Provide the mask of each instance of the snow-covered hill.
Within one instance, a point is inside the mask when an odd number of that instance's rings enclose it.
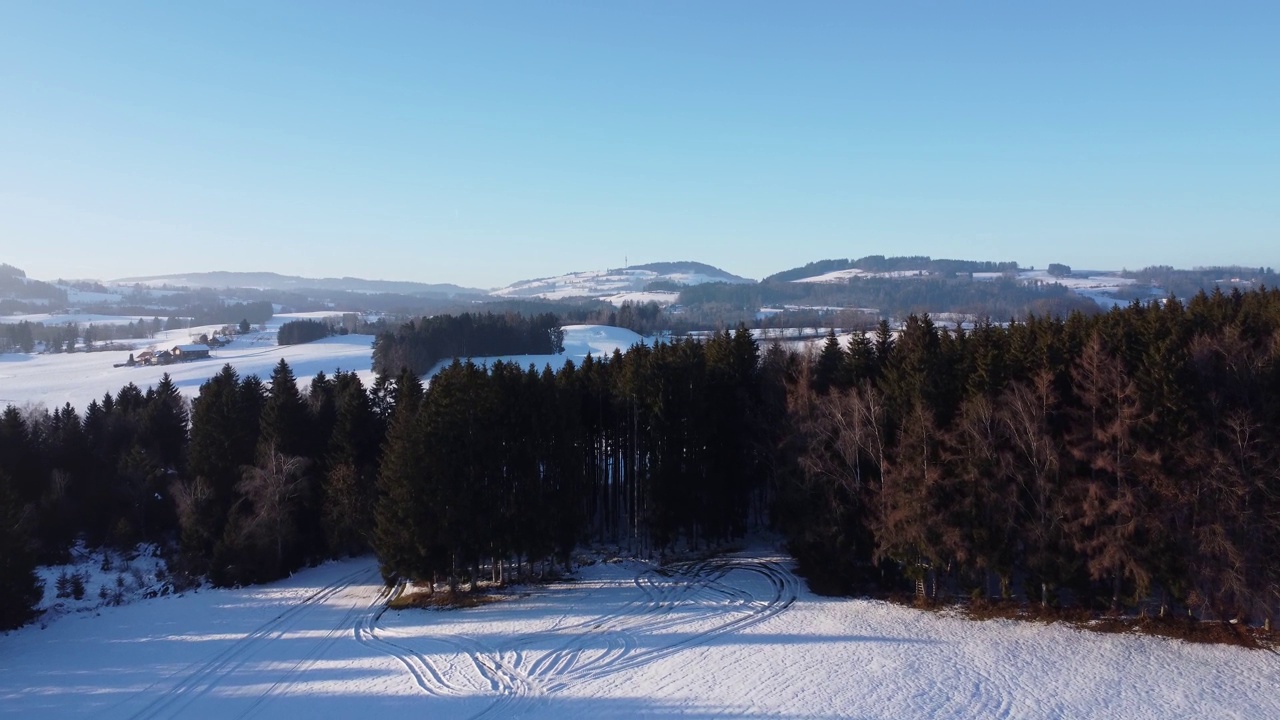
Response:
[[[701,263],[686,262],[682,263],[658,263],[608,270],[577,272],[554,277],[522,281],[492,292],[495,297],[556,299],[579,298],[593,298],[605,300],[618,305],[625,301],[642,302],[654,301],[663,304],[673,303],[678,295],[677,286],[697,285],[710,282],[749,283],[753,281]],[[658,283],[657,288],[649,289],[652,283]]]
[[[370,280],[349,277],[335,278],[311,278],[283,275],[270,272],[237,272],[216,271],[212,272],[181,273],[170,275],[114,279],[113,284],[124,286],[209,288],[214,289],[249,288],[263,290],[291,291],[318,290],[364,293],[391,293],[418,296],[429,296],[482,295],[483,291],[445,283],[432,284],[403,281]]]
[[[990,272],[972,272],[973,280],[992,281],[1006,277],[1011,277],[1022,283],[1060,284],[1072,292],[1092,300],[1104,308],[1126,304],[1127,300],[1116,296],[1120,293],[1137,285],[1136,281],[1113,271],[1083,271],[1064,276],[1054,276],[1043,270],[1024,270],[1010,273]],[[847,268],[795,279],[790,282],[816,284],[844,284],[855,278],[884,278],[908,280],[930,277],[933,273],[924,269],[875,272],[854,268]],[[1157,287],[1149,287],[1149,297],[1159,297],[1164,293]]]

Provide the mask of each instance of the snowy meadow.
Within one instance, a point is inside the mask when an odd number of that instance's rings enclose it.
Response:
[[[1005,621],[976,622],[870,600],[821,598],[808,591],[787,557],[763,545],[742,553],[662,567],[634,560],[599,561],[580,567],[572,580],[503,590],[495,602],[464,610],[385,610],[386,592],[372,558],[330,563],[268,586],[223,590],[205,589],[62,617],[43,628],[36,624],[0,637],[0,714],[7,717],[102,718],[354,717],[388,713],[445,717],[625,717],[648,716],[831,718],[1276,717],[1280,712],[1280,662],[1273,653],[1136,636],[1094,634],[1061,626]]]

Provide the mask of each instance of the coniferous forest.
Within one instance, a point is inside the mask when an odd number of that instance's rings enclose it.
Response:
[[[386,579],[434,580],[456,586],[477,578],[519,577],[568,558],[579,543],[601,541],[655,557],[677,547],[714,547],[763,526],[781,530],[813,586],[834,592],[905,591],[929,598],[986,597],[1103,610],[1188,612],[1198,617],[1269,623],[1280,603],[1280,291],[1265,289],[1133,305],[1106,313],[952,330],[919,315],[843,345],[832,338],[813,358],[756,343],[745,329],[648,346],[555,369],[454,361],[423,387],[408,330],[386,344],[371,388],[352,373],[318,374],[303,391],[283,360],[266,381],[224,367],[188,406],[169,379],[144,392],[131,385],[84,408],[6,409],[0,417],[0,627],[21,624],[38,596],[32,567],[59,558],[78,537],[91,544],[168,543],[178,571],[226,586],[264,581],[328,557],[375,551]]]

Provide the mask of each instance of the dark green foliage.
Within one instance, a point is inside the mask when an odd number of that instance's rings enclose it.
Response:
[[[34,609],[42,595],[42,585],[35,573],[36,560],[29,546],[29,533],[23,525],[22,511],[17,496],[12,492],[8,476],[0,468],[0,630],[8,630],[22,625],[32,617]]]
[[[223,584],[264,580],[321,557],[376,550],[386,577],[475,583],[482,568],[526,574],[553,557],[564,563],[578,541],[598,539],[644,554],[714,544],[770,522],[783,531],[810,578],[823,588],[912,588],[927,595],[1021,593],[1038,603],[1073,602],[1097,607],[1174,606],[1208,617],[1249,620],[1274,616],[1280,573],[1274,561],[1280,546],[1280,291],[1206,294],[1062,319],[1033,316],[1007,327],[984,322],[971,330],[940,328],[925,314],[848,339],[847,349],[832,335],[812,361],[772,345],[762,356],[745,327],[705,339],[654,343],[552,370],[454,361],[424,387],[413,369],[381,374],[370,392],[353,373],[318,374],[304,396],[282,362],[268,387],[227,367],[200,389],[187,438],[185,405],[168,379],[145,394],[131,384],[88,405],[82,416],[69,406],[26,415],[8,407],[0,417],[0,444],[14,508],[22,508],[13,546],[53,557],[79,534],[94,542],[127,543],[180,530],[188,566]]]
[[[281,359],[273,370],[267,397],[262,407],[260,426],[259,451],[269,448],[286,455],[299,455],[306,454],[312,441],[307,408],[298,389],[295,376],[286,361]]]
[[[526,354],[552,355],[562,351],[563,335],[558,318],[551,314],[524,316],[509,313],[504,315],[464,313],[460,315],[444,315],[419,319],[404,325],[394,332],[379,333],[374,344],[373,365],[376,372],[395,372],[401,368],[408,368],[420,374],[428,372],[440,361],[456,358]]]
[[[840,259],[826,260],[809,263],[804,266],[767,276],[766,281],[793,281],[837,271],[856,268],[868,272],[893,272],[916,271],[951,275],[957,273],[990,272],[1016,272],[1019,265],[1015,262],[998,262],[933,259],[926,256],[890,257],[875,255],[856,260]]]
[[[188,472],[172,489],[178,497],[178,512],[182,527],[183,547],[195,567],[206,566],[217,545],[225,536],[231,509],[237,498],[235,487],[242,477],[242,468],[255,462],[261,401],[261,383],[241,382],[238,375],[230,365],[225,365],[221,372],[203,385],[192,409]]]
[[[334,334],[334,330],[330,324],[316,320],[302,319],[287,322],[281,325],[277,333],[277,345],[284,345],[302,344],[322,339]]]

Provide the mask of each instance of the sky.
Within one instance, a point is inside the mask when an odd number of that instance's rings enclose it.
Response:
[[[38,278],[115,278],[208,270],[267,271],[316,277],[346,276],[498,287],[523,279],[656,261],[697,260],[755,278],[815,260],[880,254],[1016,261],[1035,268],[1054,262],[1095,269],[1232,264],[1280,267],[1280,4],[1272,2],[621,2],[78,2],[6,0],[0,4],[0,258]]]

